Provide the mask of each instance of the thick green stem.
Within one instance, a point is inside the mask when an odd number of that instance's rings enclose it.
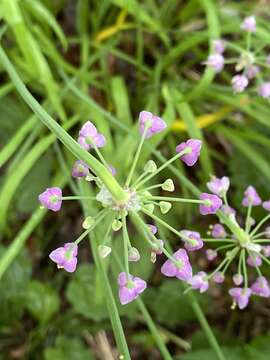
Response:
[[[37,116],[56,136],[77,158],[88,164],[102,181],[111,193],[115,200],[121,203],[127,201],[127,194],[112,175],[109,170],[94,157],[85,150],[62,128],[42,107],[26,88],[7,56],[2,47],[0,45],[0,60],[3,66],[8,73],[16,88],[20,95]]]

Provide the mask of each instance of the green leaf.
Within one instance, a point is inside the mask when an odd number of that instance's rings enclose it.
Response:
[[[11,324],[14,322],[19,320],[23,313],[24,306],[26,301],[26,290],[29,280],[30,282],[31,268],[31,263],[29,257],[25,251],[22,251],[14,261],[12,265],[6,272],[2,278],[0,282],[0,305],[1,303],[0,322],[2,324]],[[5,250],[5,246],[0,246],[0,257],[4,254]]]
[[[187,353],[175,358],[175,360],[203,360],[216,359],[216,353],[211,349],[205,349],[201,350],[194,351]],[[223,349],[222,347],[223,354],[224,352],[225,359],[230,360],[246,360],[248,359],[243,349],[239,347],[235,347],[231,348],[224,347]]]
[[[108,314],[106,308],[104,299],[96,296],[95,286],[96,274],[96,270],[93,265],[82,264],[78,268],[71,281],[68,285],[66,293],[67,298],[71,304],[75,312],[87,318],[97,321],[107,318]]]
[[[60,304],[59,303],[59,299],[57,293],[48,285],[34,280],[29,283],[27,290],[27,300],[26,307],[33,317],[41,323],[44,324],[48,323],[54,315],[58,312]]]
[[[45,350],[45,360],[95,360],[89,348],[85,346],[81,340],[74,338],[68,338],[63,336],[59,336],[56,340],[56,343],[54,347],[50,347]]]
[[[194,320],[195,316],[193,311],[190,305],[190,301],[187,295],[182,295],[179,284],[179,280],[169,280],[164,282],[158,290],[149,289],[145,299],[146,303],[150,306],[155,315],[154,318],[158,321],[167,325],[172,326],[182,323],[186,321]]]

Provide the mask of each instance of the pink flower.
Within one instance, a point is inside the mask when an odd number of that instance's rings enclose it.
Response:
[[[221,72],[224,66],[224,57],[220,54],[216,53],[214,54],[210,54],[207,59],[203,64],[208,66],[214,70],[217,73]]]
[[[89,167],[85,163],[80,160],[77,160],[74,164],[72,170],[72,175],[74,178],[78,178],[85,177],[89,174]]]
[[[185,149],[188,148],[190,149],[190,152],[181,156],[181,160],[188,166],[193,166],[197,161],[200,155],[201,148],[202,144],[201,140],[194,139],[190,139],[185,142],[183,142],[176,147],[176,152],[180,153],[181,152]]]
[[[202,293],[208,290],[209,286],[208,279],[207,280],[207,275],[205,272],[201,271],[199,273],[193,276],[189,283],[193,289],[199,289],[200,293]]]
[[[270,96],[270,82],[266,82],[262,84],[261,84],[259,88],[258,89],[258,93],[261,97],[265,98],[269,98]]]
[[[177,250],[173,255],[174,260],[175,258],[175,262],[169,259],[162,265],[161,269],[161,273],[169,277],[176,277],[181,280],[188,281],[192,278],[192,270],[186,250],[182,249]]]
[[[223,213],[229,216],[233,215],[234,217],[236,214],[236,210],[231,207],[228,205],[222,205],[221,210]]]
[[[268,298],[269,296],[270,298],[270,289],[269,284],[265,277],[263,276],[259,276],[261,277],[258,277],[251,287],[252,293],[259,296]]]
[[[230,181],[228,177],[217,178],[215,176],[211,178],[211,181],[207,182],[207,186],[210,191],[214,194],[220,196],[222,196],[226,194],[228,190],[230,185]]]
[[[263,208],[268,211],[270,211],[270,200],[266,201],[265,200],[262,204]]]
[[[255,65],[249,65],[246,69],[246,75],[249,80],[250,80],[256,77],[256,76],[260,71],[260,70],[259,66]]]
[[[213,225],[212,231],[211,233],[214,238],[225,238],[227,234],[226,233],[225,228],[220,224],[218,223]]]
[[[238,274],[234,274],[233,277],[233,281],[236,286],[238,286],[242,284],[244,279],[243,280],[243,276],[241,274],[237,273]]]
[[[247,207],[250,205],[254,206],[258,206],[260,205],[262,201],[258,194],[253,186],[248,186],[244,193],[244,197],[242,201],[242,205],[246,207]]]
[[[217,39],[213,41],[213,47],[215,54],[222,54],[225,50],[225,42],[221,39]]]
[[[247,258],[247,264],[252,267],[261,266],[262,264],[262,260],[260,256],[255,253],[251,253],[253,254]]]
[[[235,287],[237,288],[232,288],[229,290],[229,294],[233,297],[234,302],[237,303],[237,304],[240,309],[244,309],[248,304],[250,296],[251,296],[252,292],[250,288],[243,288]]]
[[[82,127],[80,131],[79,130],[79,135],[78,142],[84,149],[89,150],[93,147],[95,146],[98,148],[100,148],[104,146],[106,142],[106,140],[104,136],[98,132],[94,124],[89,121],[87,121]]]
[[[139,115],[139,130],[141,134],[142,135],[143,135],[145,128],[145,124],[146,122],[150,125],[146,133],[146,138],[149,138],[153,136],[153,135],[162,131],[167,127],[166,123],[159,117],[154,115],[150,112],[146,111],[142,111]]]
[[[211,249],[207,249],[206,252],[206,257],[208,261],[212,261],[217,258],[217,254],[218,255],[216,250]]]
[[[213,276],[213,280],[214,282],[219,284],[224,282],[225,278],[224,274],[221,272],[220,271],[216,272]]]
[[[127,273],[123,272],[121,272],[118,277],[119,293],[119,298],[122,305],[128,304],[138,297],[146,288],[147,286],[146,282],[140,278],[132,275],[127,275]]]
[[[202,248],[204,244],[202,240],[199,232],[186,230],[182,230],[180,233],[184,241],[184,247],[189,251],[194,251],[198,250]]]
[[[149,224],[148,224],[148,226],[150,229],[153,235],[154,233],[154,236],[157,232],[157,227],[155,225]]]
[[[247,77],[243,75],[235,75],[232,79],[232,83],[233,89],[235,93],[239,93],[243,92],[248,85],[249,82]]]
[[[206,203],[200,204],[199,208],[201,216],[202,215],[215,214],[222,204],[222,201],[218,196],[206,193],[201,193],[200,196],[200,200],[205,200],[208,202]]]
[[[262,247],[262,251],[264,255],[264,256],[269,257],[270,255],[270,245],[267,245]]]
[[[253,14],[252,16],[245,17],[242,23],[241,24],[241,29],[248,32],[255,32],[256,30],[256,18]]]
[[[67,243],[62,247],[60,247],[52,251],[49,255],[50,259],[54,262],[56,263],[58,268],[63,268],[68,272],[73,272],[76,270],[77,262],[77,258],[78,248],[77,244],[73,243]]]
[[[55,212],[59,211],[61,209],[62,201],[61,196],[62,198],[62,190],[58,187],[53,187],[51,188],[47,188],[44,192],[39,195],[39,200],[42,205],[42,206]]]

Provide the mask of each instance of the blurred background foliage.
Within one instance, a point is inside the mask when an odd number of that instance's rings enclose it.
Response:
[[[76,138],[79,124],[91,119],[106,136],[108,141],[103,153],[117,170],[119,179],[123,177],[131,163],[136,146],[138,114],[143,108],[163,116],[169,126],[167,131],[151,140],[143,153],[141,164],[152,154],[159,161],[174,152],[175,145],[189,136],[204,139],[204,147],[199,166],[186,171],[178,162],[160,177],[170,176],[177,181],[177,193],[189,196],[195,191],[183,175],[187,176],[203,190],[211,174],[230,176],[232,184],[232,203],[237,209],[245,186],[254,184],[263,197],[269,196],[270,165],[269,160],[270,134],[270,114],[269,103],[251,94],[233,95],[230,86],[231,75],[227,70],[216,76],[202,65],[210,50],[212,40],[222,36],[237,42],[241,20],[245,15],[256,14],[267,27],[260,40],[266,43],[270,40],[268,1],[162,0],[58,0],[1,0],[0,5],[1,43],[28,88],[53,117]],[[75,189],[69,169],[74,159],[39,122],[20,98],[0,63],[0,241],[0,359],[37,359],[54,360],[115,359],[117,355],[104,295],[102,275],[95,266],[86,241],[81,248],[79,257],[80,265],[75,274],[71,275],[58,271],[48,259],[48,253],[54,248],[75,238],[80,232],[83,215],[79,204],[69,203],[56,215],[39,208],[37,197],[44,188],[53,184],[62,185],[66,194]],[[153,267],[139,235],[135,231],[133,241],[144,255],[140,263],[134,266],[136,274],[148,280],[150,287],[143,297],[144,304],[152,317],[159,335],[176,360],[216,359],[216,355],[209,345],[206,329],[198,324],[194,303],[189,296],[182,294],[178,281],[165,279],[159,273],[159,262]],[[254,301],[245,311],[231,310],[226,290],[216,287],[207,294],[198,296],[199,302],[223,350],[226,359],[268,359],[270,348],[270,321],[269,300]],[[133,304],[119,308],[132,359],[163,359],[156,344],[156,337],[142,308]],[[176,205],[167,217],[169,221],[179,228],[191,227],[205,233],[213,219],[201,220],[193,207]],[[113,258],[110,265],[112,290],[117,299],[116,278],[119,268]],[[209,267],[202,255],[193,255],[193,261],[201,268]],[[116,236],[114,251],[121,256],[121,250]],[[176,239],[171,238],[172,247],[176,244]]]

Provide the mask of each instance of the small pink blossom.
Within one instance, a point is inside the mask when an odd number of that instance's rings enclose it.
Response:
[[[265,98],[269,98],[270,96],[270,82],[266,82],[262,84],[261,84],[258,89],[258,93],[261,97]]]
[[[97,148],[101,148],[102,147],[106,144],[106,140],[104,136],[100,133],[99,134],[97,130],[93,123],[89,121],[87,121],[82,127],[80,131],[79,130],[79,135],[78,142],[84,149],[89,150],[93,147],[96,146]]]
[[[256,30],[256,17],[254,15],[250,15],[252,16],[245,17],[242,23],[241,24],[241,29],[248,32],[255,32]]]
[[[214,194],[220,196],[224,196],[227,192],[229,188],[230,184],[230,181],[228,177],[216,178],[218,177],[213,176],[211,179],[211,181],[207,182],[207,186],[210,191]]]
[[[262,265],[262,261],[261,257],[257,254],[256,253],[252,253],[247,259],[247,264],[252,267],[260,266]]]
[[[268,211],[270,211],[270,200],[266,201],[265,200],[262,204],[263,208]]]
[[[192,270],[186,250],[182,249],[180,249],[174,253],[172,257],[176,260],[174,261],[173,261],[169,259],[162,265],[161,269],[161,273],[169,277],[176,277],[181,280],[188,281],[192,278]]]
[[[166,123],[159,117],[154,115],[150,112],[146,111],[142,111],[139,115],[139,130],[141,134],[142,135],[143,135],[145,128],[145,124],[147,121],[149,127],[146,133],[146,138],[149,138],[153,136],[153,135],[162,131],[167,127]]]
[[[221,272],[220,271],[216,272],[213,276],[213,280],[214,282],[219,284],[224,282],[225,278],[224,274]]]
[[[220,54],[216,53],[214,54],[210,54],[207,59],[203,64],[206,65],[211,68],[217,73],[221,72],[224,66],[224,57]]]
[[[49,255],[50,259],[57,264],[58,268],[63,268],[68,272],[73,272],[76,270],[77,262],[77,258],[78,248],[77,244],[73,243],[67,243],[62,247],[60,247],[52,251]]]
[[[256,295],[267,298],[270,297],[270,289],[269,284],[265,277],[263,276],[261,276],[256,279],[256,281],[252,284],[251,289],[253,294]]]
[[[225,44],[224,40],[220,39],[217,39],[213,41],[213,49],[216,55],[217,54],[222,54],[225,50]]]
[[[200,293],[202,293],[208,290],[209,286],[207,275],[205,272],[201,271],[194,275],[190,281],[189,279],[189,283],[193,289],[199,289]]]
[[[267,245],[262,247],[262,252],[264,256],[269,257],[270,257],[270,245]]]
[[[235,216],[236,214],[236,210],[231,207],[228,205],[222,205],[221,210],[223,213],[229,216]]]
[[[205,204],[207,203],[200,204],[199,208],[201,216],[202,215],[215,214],[222,204],[222,200],[217,196],[212,194],[205,193],[201,193],[200,196],[200,200],[205,200],[209,203]]]
[[[119,298],[122,305],[128,304],[134,300],[146,289],[147,285],[145,281],[138,277],[136,277],[132,275],[128,275],[124,272],[121,272],[118,277],[119,293]]]
[[[248,85],[249,82],[248,79],[245,75],[235,75],[232,79],[232,86],[235,93],[239,93],[243,92]]]
[[[62,190],[58,187],[54,187],[50,188],[47,188],[44,192],[39,195],[39,200],[43,207],[44,206],[46,208],[55,212],[59,211],[61,209],[62,201],[61,196],[62,198]]]
[[[250,288],[241,288],[237,287],[235,288],[231,288],[229,291],[229,293],[232,297],[234,301],[238,306],[241,309],[243,309],[248,305],[250,296],[251,296],[252,292]]]
[[[227,234],[226,233],[224,226],[218,223],[213,225],[212,231],[211,233],[214,238],[225,238]]]
[[[259,66],[255,65],[249,65],[246,69],[246,75],[249,80],[250,80],[256,77],[256,76],[260,71],[260,70]]]
[[[208,261],[212,261],[217,258],[218,253],[217,252],[216,250],[212,249],[207,249],[206,252],[206,257]]]
[[[154,236],[157,232],[157,227],[155,225],[149,224],[148,225],[148,226]]]
[[[187,230],[182,230],[180,233],[184,241],[184,247],[189,251],[194,251],[198,250],[202,248],[204,244],[202,240],[199,232]]]
[[[236,286],[240,286],[243,282],[244,279],[242,275],[238,273],[236,274],[234,274],[232,280],[233,278],[233,281]]]
[[[181,160],[188,166],[193,166],[197,161],[200,155],[201,148],[202,144],[201,140],[195,139],[190,139],[185,142],[183,142],[176,147],[176,152],[180,153],[181,152],[185,149],[189,148],[190,150],[190,152],[181,156]]]
[[[248,186],[244,193],[244,197],[242,201],[242,205],[246,207],[247,207],[250,205],[255,206],[259,206],[262,202],[262,201],[256,190],[253,186]]]
[[[74,164],[72,170],[72,176],[75,178],[79,178],[86,177],[89,173],[89,169],[88,165],[81,161],[82,160],[77,160]]]

